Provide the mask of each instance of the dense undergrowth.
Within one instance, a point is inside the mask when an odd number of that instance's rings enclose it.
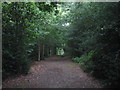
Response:
[[[77,16],[73,18],[73,22],[74,21],[71,26],[71,31],[68,36],[69,38],[67,44],[69,48],[67,49],[72,58],[72,60],[80,64],[80,65],[85,71],[90,73],[97,78],[103,81],[105,87],[119,87],[120,73],[120,13],[119,15],[120,7],[120,3],[76,3],[76,7],[73,9],[76,9],[76,11],[72,10],[72,12],[71,16],[74,15],[76,15]]]
[[[101,46],[98,48],[94,49],[87,53],[86,53],[79,57],[72,58],[72,60],[80,64],[80,65],[83,69],[85,71],[91,74],[97,78],[102,80],[104,84],[105,87],[119,87],[120,71],[120,42],[119,44],[120,40],[120,22],[117,22],[115,26],[112,28],[106,30],[104,34],[105,35],[103,35],[99,37],[98,36],[97,43],[101,43]]]

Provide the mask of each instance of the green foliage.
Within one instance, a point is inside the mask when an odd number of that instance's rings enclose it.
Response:
[[[78,63],[79,65],[80,63],[80,65],[83,70],[92,74],[93,72],[94,67],[93,62],[91,58],[93,57],[94,53],[94,51],[91,51],[87,54],[85,54],[80,57],[76,57],[72,59],[74,61]]]
[[[66,3],[50,2],[13,2],[9,3],[5,1],[2,5],[3,13],[2,11],[3,43],[3,78],[14,75],[19,74],[23,74],[28,72],[31,62],[35,60],[41,60],[51,55],[54,55],[62,49],[66,55],[70,55],[73,59],[72,60],[80,64],[81,67],[86,71],[101,79],[105,79],[106,83],[112,86],[119,86],[120,74],[120,17],[120,13],[119,15],[120,7],[119,3],[114,3],[108,2],[110,3],[82,2],[70,2]]]
[[[68,39],[67,44],[68,48],[67,51],[71,57],[78,57],[73,59],[74,61],[78,62],[85,71],[92,72],[93,75],[106,81],[106,84],[108,84],[111,86],[119,86],[120,72],[120,66],[119,62],[120,58],[120,51],[119,53],[120,47],[120,17],[119,12],[120,8],[119,6],[120,3],[88,3],[78,2],[80,3],[75,3],[71,10],[72,13],[70,14],[71,24],[71,29],[68,35]]]
[[[108,30],[104,30],[104,34],[102,36],[98,37],[98,43],[101,43],[101,45],[99,49],[98,50],[100,51],[96,51],[96,52],[92,58],[92,59],[94,62],[93,64],[95,65],[94,74],[95,76],[106,79],[106,82],[110,85],[118,86],[119,82],[120,81],[118,81],[120,77],[119,78],[120,74],[120,68],[119,70],[120,64],[120,46],[119,48],[120,44],[120,22],[116,22],[114,26],[111,28],[106,29]],[[97,68],[98,67],[100,68]]]
[[[3,40],[3,68],[3,79],[7,78],[7,77],[15,75],[24,74],[28,72],[30,65],[33,60],[38,60],[38,49],[39,45],[42,49],[42,45],[49,50],[50,47],[55,47],[61,43],[56,42],[59,38],[59,34],[56,31],[57,28],[54,26],[57,24],[53,25],[52,25],[55,18],[55,13],[57,16],[58,12],[56,14],[57,3],[53,3],[35,2],[13,2],[9,3],[7,2],[3,2],[2,5],[3,12],[2,13],[2,18]],[[42,57],[46,56],[42,53],[39,53],[43,56]],[[44,48],[43,50],[41,49],[42,51],[40,52],[45,52]],[[54,38],[57,37],[58,37],[58,38]]]

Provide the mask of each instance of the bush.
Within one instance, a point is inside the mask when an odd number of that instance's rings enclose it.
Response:
[[[78,57],[72,58],[72,60],[80,64],[81,68],[85,71],[91,73],[93,72],[94,66],[93,61],[91,59],[95,51],[93,50],[91,51],[87,54],[85,54],[80,57]]]
[[[106,31],[106,28],[104,31],[103,29],[102,36],[99,36],[98,39],[98,43],[102,45],[96,50],[96,51],[92,58],[91,58],[93,62],[94,68],[94,74],[93,72],[94,76],[95,76],[105,80],[106,84],[107,85],[111,86],[118,87],[120,82],[119,83],[120,77],[120,42],[119,44],[120,40],[120,28],[119,24],[120,24],[118,21],[113,27],[109,29],[108,27]]]
[[[28,71],[31,63],[30,59],[27,58],[27,55],[23,54],[25,55],[21,54],[17,54],[16,56],[12,53],[8,52],[10,51],[4,50],[3,51],[3,56],[2,69],[2,73],[3,75],[2,76],[3,80],[9,77],[14,76],[21,74],[27,74]],[[18,53],[17,51],[16,53]]]
[[[120,83],[117,83],[120,81],[118,81],[120,78],[120,51],[117,51],[113,53],[114,52],[111,52],[105,55],[101,50],[101,54],[100,52],[99,50],[97,51],[96,52],[91,59],[92,59],[94,67],[93,74],[95,77],[100,78],[105,80],[107,86],[108,85],[112,86],[112,85],[116,86]]]

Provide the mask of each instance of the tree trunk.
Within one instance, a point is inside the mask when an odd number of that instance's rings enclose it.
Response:
[[[47,52],[49,57],[50,56],[51,56],[50,52],[50,48],[49,46]]]
[[[38,61],[42,60],[41,59],[41,49],[40,44],[40,40],[38,38]]]
[[[47,57],[48,57],[48,46],[44,46],[44,56]]]
[[[41,58],[39,57],[41,57],[40,54],[40,46],[38,46],[38,60],[39,62]]]
[[[56,47],[53,47],[52,51],[54,56],[55,54],[56,56]]]
[[[43,50],[42,48],[42,55],[44,61],[44,51],[45,53],[44,48],[44,43],[42,46]]]

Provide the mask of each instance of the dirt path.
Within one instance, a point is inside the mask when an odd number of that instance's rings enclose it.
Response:
[[[101,88],[101,86],[98,81],[89,76],[80,69],[80,67],[71,61],[64,57],[64,58],[59,56],[55,56],[53,57],[47,58],[46,60],[39,62],[34,62],[34,65],[31,67],[30,72],[29,74],[25,76],[21,76],[13,79],[8,79],[3,82],[3,88]]]

